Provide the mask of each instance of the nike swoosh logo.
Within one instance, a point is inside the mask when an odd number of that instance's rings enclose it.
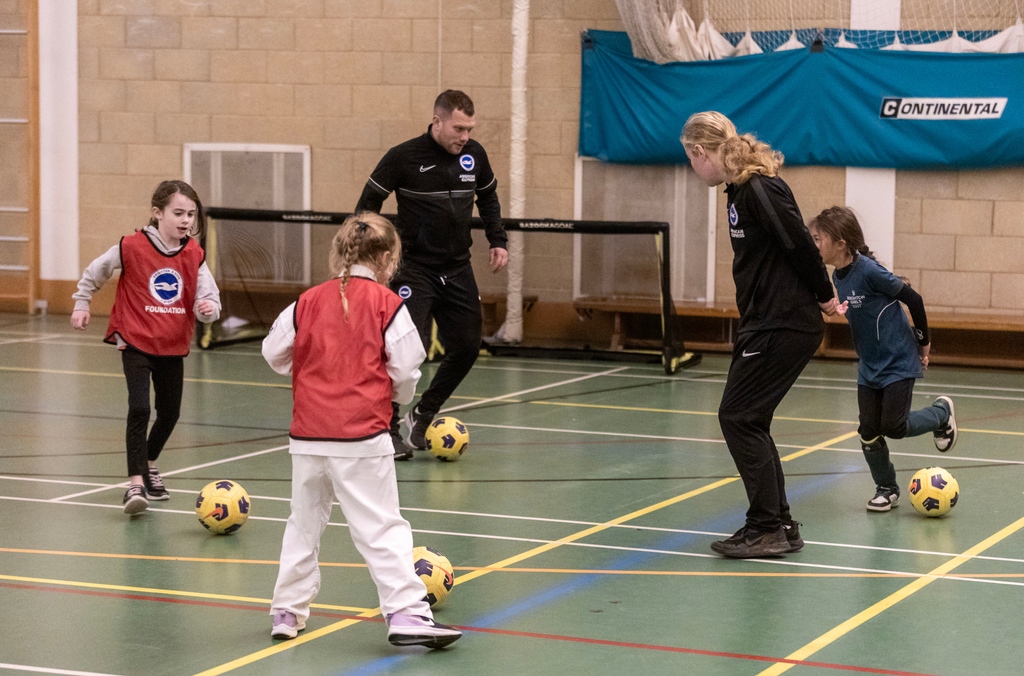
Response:
[[[433,168],[437,166],[436,165],[432,165],[425,167],[421,165],[419,169],[420,172],[424,172],[428,171]]]
[[[757,355],[761,353],[760,351],[756,352],[751,352],[743,351],[742,356],[743,357],[748,357]]]

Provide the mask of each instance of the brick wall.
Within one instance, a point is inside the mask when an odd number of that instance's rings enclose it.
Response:
[[[907,276],[925,298],[929,308],[967,313],[1000,314],[1019,314],[1024,308],[1024,275],[1021,262],[1024,258],[1024,168],[996,170],[948,172],[897,172],[897,204],[895,266],[900,274]]]
[[[79,0],[81,209],[80,252],[82,266],[148,218],[148,199],[158,180],[181,175],[183,142],[254,142],[307,144],[312,147],[313,209],[346,211],[353,207],[370,171],[388,148],[425,130],[438,88],[464,88],[477,103],[477,137],[487,149],[499,181],[502,204],[508,205],[509,122],[512,0]],[[1024,276],[1017,271],[1024,248],[1024,195],[1020,169],[986,172],[898,173],[896,267],[925,295],[930,307],[1018,312],[1024,303]],[[573,160],[578,135],[579,33],[584,28],[622,30],[614,0],[546,0],[532,3],[528,75],[527,216],[569,218],[573,212]],[[806,217],[844,198],[842,168],[785,168],[783,175],[791,184]],[[546,243],[526,251],[546,287],[571,288],[571,245]],[[733,297],[728,240],[719,240],[716,299],[729,303]],[[483,272],[487,247],[479,242],[474,252],[483,291],[503,291],[506,277]]]

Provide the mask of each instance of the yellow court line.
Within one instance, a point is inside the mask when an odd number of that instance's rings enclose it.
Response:
[[[571,535],[493,564],[485,569],[472,571],[456,579],[455,584],[461,584],[508,567],[515,563],[541,554],[631,520],[708,492],[739,480],[737,475],[716,482],[583,530]],[[265,658],[317,638],[355,624],[359,620],[346,620],[328,626],[302,637],[302,641],[298,643],[294,640],[286,644],[265,649],[240,658],[234,661],[197,674],[196,676],[216,676]],[[850,432],[781,459],[784,461],[798,457],[842,441],[857,433]],[[380,612],[379,607],[366,616],[371,617]]]
[[[678,503],[734,482],[739,481],[740,476],[733,476],[658,503],[581,531],[561,539],[548,543],[488,566],[488,569],[501,569],[526,559],[554,549],[562,545],[574,542],[588,536]],[[782,461],[788,461],[843,441],[858,433],[851,432],[781,458]],[[473,571],[456,580],[456,584],[468,582],[492,571],[485,571]]]
[[[279,565],[279,560],[262,560],[169,556],[111,553],[28,549],[0,547],[0,553],[44,554],[49,555],[141,560],[212,563]],[[366,568],[366,563],[345,563],[319,562],[320,567],[339,567]]]
[[[250,664],[335,632],[341,629],[361,623],[363,620],[349,619],[335,623],[314,631],[303,634],[294,639],[272,646],[205,671],[199,673],[195,676],[216,676]],[[360,614],[360,617],[372,618],[380,614],[380,609],[373,609]]]
[[[0,580],[73,587],[114,591],[188,597],[225,601],[235,601],[251,603],[269,603],[270,600],[248,597],[173,590],[120,585],[39,578],[0,574]]]
[[[1024,518],[1021,518],[952,559],[929,572],[927,577],[919,578],[822,635],[786,657],[789,660],[804,660],[840,638],[938,579],[932,576],[942,576],[955,569],[1024,527]],[[789,663],[777,663],[757,675],[759,676],[778,676],[796,665]]]
[[[271,605],[271,599],[238,596],[164,589],[139,587],[120,585],[40,578],[0,574],[0,580],[57,586],[62,586],[125,592],[140,593],[224,601],[234,601],[264,605]],[[344,606],[327,604],[311,604],[311,607],[324,610],[332,610],[352,612],[368,612],[365,607]]]

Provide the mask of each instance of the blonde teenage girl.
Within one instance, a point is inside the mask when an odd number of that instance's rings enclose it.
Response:
[[[732,267],[740,319],[730,368],[719,409],[719,418],[723,435],[743,481],[749,502],[745,525],[730,538],[712,544],[713,551],[731,558],[760,557],[798,551],[803,545],[798,526],[791,516],[779,454],[770,433],[774,412],[820,344],[825,327],[820,312],[835,313],[836,302],[822,259],[802,220],[798,206],[787,184],[777,175],[784,157],[750,134],[738,135],[734,124],[721,113],[710,111],[693,114],[686,123],[680,140],[695,172],[709,187],[726,183],[728,224],[734,258]]]

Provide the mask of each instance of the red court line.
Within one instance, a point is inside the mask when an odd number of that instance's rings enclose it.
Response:
[[[784,664],[890,676],[933,676],[925,673],[883,669],[823,662],[782,658],[758,655],[608,640],[461,625],[455,627],[464,631],[522,638],[527,638],[646,650]],[[268,612],[264,605],[250,605],[146,595],[4,582],[0,582],[0,587],[37,591],[68,593],[82,595],[240,610]],[[384,619],[380,617],[365,617],[348,614],[317,611],[311,611],[311,616],[342,620],[354,619],[366,622],[384,623]]]

